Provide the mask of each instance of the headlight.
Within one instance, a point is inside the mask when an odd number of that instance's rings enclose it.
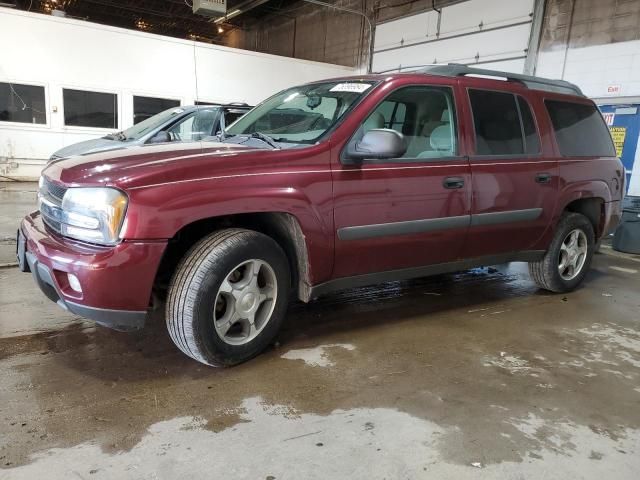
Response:
[[[62,235],[88,242],[109,245],[118,243],[121,228],[124,221],[128,202],[126,194],[114,188],[98,187],[96,188],[69,188],[64,195],[62,203],[62,209],[60,221]]]

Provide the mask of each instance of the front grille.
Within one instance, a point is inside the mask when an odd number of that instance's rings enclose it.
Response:
[[[60,204],[66,192],[67,188],[63,186],[54,183],[45,177],[43,184],[43,190],[41,194],[50,196],[52,199],[57,200]]]
[[[54,183],[44,176],[39,195],[39,208],[45,225],[52,229],[57,233],[61,233],[61,222],[62,211],[61,207],[63,198],[67,188],[61,185]]]

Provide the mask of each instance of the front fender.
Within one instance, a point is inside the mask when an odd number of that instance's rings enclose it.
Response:
[[[323,281],[330,275],[333,263],[333,223],[330,172],[316,172],[289,173],[287,177],[276,175],[251,175],[180,182],[130,189],[126,224],[123,228],[123,238],[129,240],[152,239],[170,239],[186,225],[205,219],[240,214],[273,212],[290,214],[298,221],[306,243],[308,258],[314,281]]]

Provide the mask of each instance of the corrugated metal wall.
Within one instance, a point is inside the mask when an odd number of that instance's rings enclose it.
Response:
[[[365,50],[368,33],[363,25],[364,19],[359,16],[316,5],[302,2],[281,14],[275,14],[264,21],[232,31],[228,37],[228,46],[293,57],[357,67],[366,61],[366,49],[363,56],[363,32],[365,40]],[[335,4],[361,11],[366,4],[366,0],[341,0]]]
[[[364,19],[357,15],[303,2],[299,2],[291,7],[265,18],[254,24],[233,30],[226,38],[228,46],[305,59],[356,67],[366,66],[368,54],[368,28]],[[393,0],[381,2],[380,0],[324,0],[330,3],[359,11],[366,11],[370,18],[376,23],[433,9],[434,5],[438,8],[468,0],[417,0]]]
[[[640,1],[636,0],[547,0],[542,38],[540,49],[544,51],[566,48],[568,41],[570,48],[578,48],[596,45],[636,40],[640,40]]]

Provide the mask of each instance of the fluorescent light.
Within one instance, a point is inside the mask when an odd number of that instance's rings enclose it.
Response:
[[[223,17],[220,17],[214,20],[214,23],[218,24],[224,22],[229,19],[234,17],[242,13],[242,9],[236,9],[228,13]]]

